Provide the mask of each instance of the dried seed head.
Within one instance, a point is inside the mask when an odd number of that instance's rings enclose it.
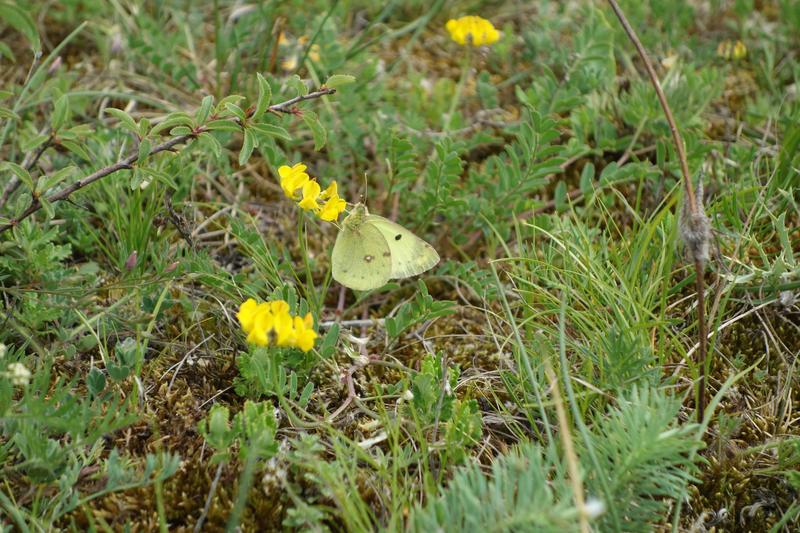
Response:
[[[703,190],[702,179],[697,184],[696,194],[697,210],[693,214],[691,207],[685,199],[682,209],[679,224],[680,235],[692,260],[704,263],[709,259],[709,246],[711,238],[711,230],[709,220],[705,213],[703,203]]]

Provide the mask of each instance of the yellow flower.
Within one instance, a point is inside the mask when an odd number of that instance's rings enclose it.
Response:
[[[241,325],[244,332],[249,334],[252,329],[256,312],[258,308],[258,305],[254,299],[250,298],[241,304],[241,305],[237,314],[237,318]]]
[[[336,181],[334,181],[320,194],[320,198],[322,199],[338,197],[338,186]]]
[[[343,212],[346,206],[346,201],[336,196],[335,196],[326,201],[326,202],[318,213],[319,219],[326,221],[334,221],[338,220],[339,215]]]
[[[305,210],[319,210],[318,199],[320,195],[320,185],[315,181],[307,181],[303,187],[303,191],[302,189],[303,196],[302,200],[297,204]]]
[[[247,338],[247,341],[258,346],[267,346],[269,343],[269,333],[273,330],[276,321],[274,316],[266,306],[262,307],[260,305],[261,309],[255,317],[253,327]]]
[[[306,172],[307,166],[301,163],[298,163],[291,167],[285,165],[281,166],[278,170],[280,177],[280,184],[286,196],[292,199],[296,199],[296,191],[307,183],[310,178]]]
[[[744,58],[747,53],[746,47],[742,41],[738,40],[734,43],[729,40],[725,40],[720,42],[717,48],[717,55],[722,58],[728,60],[739,60]]]
[[[289,313],[290,308],[288,303],[283,300],[276,300],[269,303],[269,307],[271,312],[276,315],[284,313]]]
[[[293,346],[296,338],[293,324],[293,320],[290,314],[288,312],[275,315],[274,328],[276,335],[275,342],[277,346]]]
[[[313,317],[309,312],[303,317],[291,316],[289,304],[283,300],[258,303],[251,298],[241,304],[237,317],[242,325],[242,329],[247,333],[247,342],[258,346],[265,347],[272,344],[276,346],[297,348],[305,352],[311,350],[318,335],[313,329]]]
[[[464,45],[471,45],[476,47],[486,45],[490,45],[499,40],[499,33],[491,22],[478,16],[465,16],[458,19],[451,19],[446,24],[446,28],[453,40],[459,44]]]
[[[307,352],[313,348],[315,339],[317,338],[317,334],[311,329],[313,326],[313,318],[309,312],[303,319],[298,316],[294,318],[294,325],[296,340],[296,347],[305,352]]]

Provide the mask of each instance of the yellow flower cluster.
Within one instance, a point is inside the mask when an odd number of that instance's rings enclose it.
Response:
[[[294,347],[306,352],[313,348],[317,334],[313,329],[313,318],[309,312],[304,318],[290,315],[288,303],[282,300],[258,303],[251,298],[241,304],[237,316],[243,330],[247,335],[247,342],[260,346],[267,346],[271,343],[277,346]]]
[[[490,21],[478,16],[464,16],[464,17],[449,20],[446,24],[446,28],[449,33],[451,38],[460,45],[471,45],[476,47],[486,45],[490,45],[498,41],[500,36],[497,30]]]
[[[747,53],[746,45],[740,40],[733,42],[729,40],[724,40],[717,46],[717,55],[722,58],[728,60],[738,60],[743,59]]]
[[[298,202],[299,206],[305,210],[313,211],[321,219],[325,221],[336,221],[346,206],[346,201],[338,196],[338,185],[334,180],[323,192],[318,182],[306,173],[307,166],[301,163],[297,163],[291,167],[284,165],[278,168],[281,186],[286,196],[293,200],[298,200],[297,192],[301,190],[302,196]],[[326,200],[323,205],[318,204],[320,200]]]

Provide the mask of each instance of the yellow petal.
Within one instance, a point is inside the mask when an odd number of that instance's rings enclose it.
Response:
[[[315,181],[309,181],[303,185],[303,197],[298,205],[305,210],[318,210],[319,208],[318,200],[320,193],[320,185]]]
[[[275,315],[283,314],[288,313],[290,309],[289,305],[286,301],[282,300],[277,300],[269,302],[271,312]]]
[[[329,198],[338,197],[338,186],[336,181],[332,181],[328,187],[321,193],[320,198],[324,199]]]
[[[315,339],[317,338],[317,333],[310,329],[305,329],[297,335],[296,343],[296,347],[304,352],[308,352],[313,348]]]
[[[318,214],[320,219],[327,221],[334,221],[338,219],[339,215],[343,212],[346,207],[346,201],[337,196],[330,199],[325,203]]]
[[[499,40],[499,33],[490,21],[477,16],[466,16],[458,19],[452,19],[447,22],[445,27],[454,41],[462,45],[469,44],[476,46],[490,45]]]
[[[245,333],[250,333],[258,306],[255,300],[250,298],[241,304],[238,312],[237,317]]]
[[[295,330],[294,330],[292,317],[287,313],[282,313],[275,316],[274,329],[276,336],[276,346],[292,346],[295,340]]]
[[[310,179],[308,175],[305,171],[308,168],[303,163],[298,163],[291,167],[286,166],[286,165],[279,167],[278,172],[280,176],[280,184],[286,196],[292,199],[296,199],[296,191],[307,183]]]

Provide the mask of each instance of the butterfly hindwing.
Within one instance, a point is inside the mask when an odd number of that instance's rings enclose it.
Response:
[[[385,285],[392,276],[392,269],[391,252],[384,236],[375,226],[367,224],[360,224],[356,227],[344,227],[339,233],[335,242],[332,254],[332,276],[340,283],[354,290],[372,290]]]
[[[439,261],[439,255],[432,246],[403,227],[383,217],[376,215],[368,215],[365,219],[363,226],[369,226],[377,229],[383,237],[390,251],[391,263],[391,278],[395,279],[408,277],[420,274],[435,266]]]

